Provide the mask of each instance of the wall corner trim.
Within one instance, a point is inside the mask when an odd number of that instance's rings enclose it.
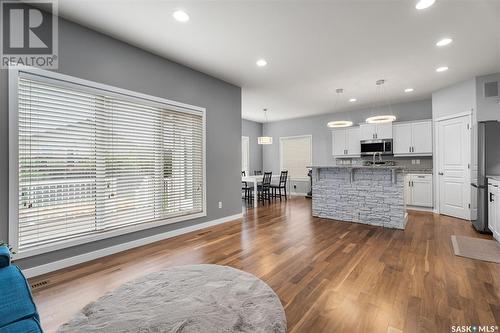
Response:
[[[147,245],[159,241],[217,225],[233,221],[242,218],[243,214],[239,213],[234,215],[226,216],[215,220],[209,221],[186,227],[139,239],[132,241],[108,247],[98,250],[67,258],[60,260],[22,270],[24,275],[28,278],[31,278],[75,265],[96,259],[117,253],[137,247]]]

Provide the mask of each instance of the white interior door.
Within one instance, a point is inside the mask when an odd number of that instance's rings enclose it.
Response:
[[[439,205],[440,213],[464,219],[470,219],[470,172],[469,168],[470,164],[470,149],[471,145],[470,140],[469,123],[470,119],[469,115],[460,117],[439,121],[437,125],[437,131],[438,149],[437,153],[438,161],[438,177]]]
[[[241,171],[244,171],[247,176],[249,175],[249,137],[245,136],[242,136],[242,162]]]

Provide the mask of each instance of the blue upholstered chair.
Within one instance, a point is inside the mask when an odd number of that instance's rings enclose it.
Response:
[[[39,316],[31,294],[30,288],[26,279],[18,267],[10,264],[10,252],[8,248],[4,246],[0,246],[0,333],[38,333],[42,332]]]

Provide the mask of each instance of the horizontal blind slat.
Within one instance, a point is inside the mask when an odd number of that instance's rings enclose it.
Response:
[[[20,77],[18,86],[19,130],[19,246],[21,250],[143,223],[150,223],[167,218],[199,213],[203,211],[203,120],[201,115],[109,97],[104,90],[101,95],[96,87],[89,92],[78,89],[76,85],[64,86]]]

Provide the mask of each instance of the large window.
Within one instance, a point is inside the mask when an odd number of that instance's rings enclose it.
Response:
[[[11,216],[11,241],[21,254],[36,248],[45,248],[62,243],[69,244],[92,237],[104,238],[122,233],[200,216],[205,213],[204,168],[204,113],[202,109],[176,105],[159,99],[42,71],[33,72],[15,71],[10,83],[17,96],[11,96],[17,103],[17,193],[11,193],[17,201],[15,216]]]
[[[311,166],[312,162],[312,135],[304,135],[302,136],[284,137],[280,137],[280,158],[281,170],[288,170],[290,178],[297,180],[307,180],[308,166]]]

